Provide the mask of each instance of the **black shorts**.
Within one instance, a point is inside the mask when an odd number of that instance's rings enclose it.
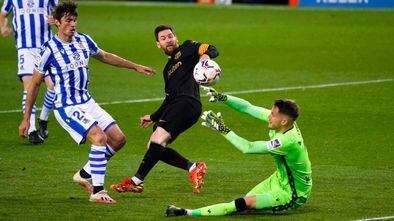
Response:
[[[197,122],[201,114],[202,110],[202,106],[200,102],[196,100],[189,98],[177,98],[169,103],[167,107],[164,111],[162,115],[159,119],[155,124],[153,128],[154,132],[159,125],[161,127],[171,134],[171,139],[167,142],[170,143],[175,140],[177,136],[192,126]]]

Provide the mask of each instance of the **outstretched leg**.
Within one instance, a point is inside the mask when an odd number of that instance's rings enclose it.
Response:
[[[126,139],[123,133],[117,124],[114,123],[109,126],[105,129],[105,134],[107,138],[105,148],[105,157],[107,161],[111,159],[125,144],[126,143]],[[73,180],[80,185],[86,189],[89,194],[93,192],[92,179],[90,162],[88,161],[81,170],[80,170],[74,175]]]

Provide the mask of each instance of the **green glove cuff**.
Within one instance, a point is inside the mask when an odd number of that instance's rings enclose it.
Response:
[[[218,93],[216,97],[216,99],[219,101],[223,101],[221,102],[227,101],[227,95],[226,94]]]
[[[219,123],[219,127],[218,130],[221,134],[226,135],[231,131],[225,124],[221,123],[220,125]]]

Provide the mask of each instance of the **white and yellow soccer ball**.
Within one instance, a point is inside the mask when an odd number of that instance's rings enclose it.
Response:
[[[216,84],[219,80],[221,76],[221,69],[219,65],[214,61],[209,59],[210,60],[204,60],[197,63],[194,68],[193,75],[195,80],[198,84],[206,86],[210,86]]]

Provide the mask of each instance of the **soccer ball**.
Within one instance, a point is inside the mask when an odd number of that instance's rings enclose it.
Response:
[[[214,85],[215,84],[219,81],[221,74],[221,70],[219,66],[215,61],[211,60],[203,60],[205,61],[201,61],[195,65],[193,74],[194,78],[198,84],[206,86]]]

